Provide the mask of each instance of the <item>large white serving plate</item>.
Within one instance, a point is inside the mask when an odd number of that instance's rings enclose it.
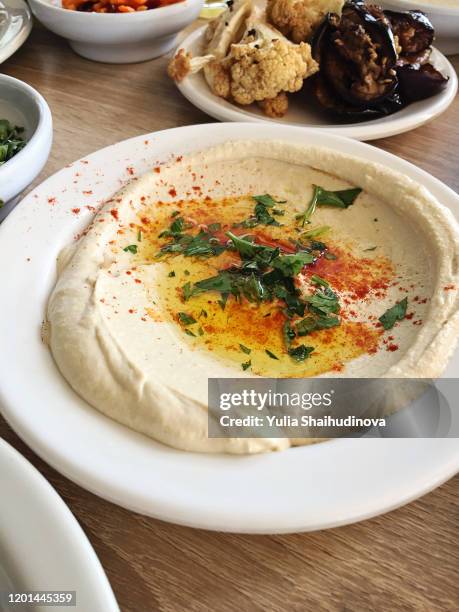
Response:
[[[61,611],[73,610],[80,612],[99,610],[106,612],[120,612],[106,576],[92,547],[73,515],[52,487],[28,461],[6,442],[0,439],[0,471],[1,493],[0,516],[0,590],[19,592],[40,590],[61,591],[76,591],[76,607],[54,606],[52,610]],[[40,612],[51,609],[38,605],[33,610]]]
[[[237,456],[193,454],[171,449],[117,424],[90,407],[73,392],[57,370],[48,349],[40,341],[40,328],[47,298],[55,279],[55,259],[61,248],[86,226],[93,214],[84,205],[95,206],[135,174],[145,171],[173,154],[180,155],[233,139],[280,139],[301,144],[322,145],[387,165],[421,182],[459,217],[459,196],[436,179],[399,158],[366,144],[314,131],[269,124],[226,123],[184,127],[133,138],[97,152],[61,170],[29,194],[0,228],[0,261],[4,262],[2,269],[2,299],[0,303],[0,404],[5,417],[26,443],[63,474],[93,492],[120,505],[168,521],[204,528],[245,532],[284,532],[319,529],[353,522],[388,511],[429,491],[459,471],[459,440],[449,439],[343,439],[261,456]],[[448,369],[449,376],[459,375],[459,351]]]
[[[23,0],[0,0],[0,63],[2,63],[18,50],[26,40],[30,33],[32,28],[32,15],[27,3]]]
[[[289,111],[283,118],[277,119],[267,117],[257,105],[241,106],[230,102],[213,94],[208,87],[202,71],[186,78],[182,82],[177,84],[179,91],[196,107],[218,120],[240,122],[239,121],[272,123],[298,127],[319,129],[323,132],[365,141],[391,136],[412,130],[425,124],[444,112],[455,98],[458,87],[458,80],[454,68],[444,55],[434,48],[432,55],[432,62],[441,73],[450,78],[447,87],[441,92],[425,100],[416,102],[389,116],[357,123],[333,123],[329,117],[317,110],[313,104],[301,95],[290,95],[289,100]],[[206,25],[188,35],[179,47],[195,56],[202,55],[204,33]]]

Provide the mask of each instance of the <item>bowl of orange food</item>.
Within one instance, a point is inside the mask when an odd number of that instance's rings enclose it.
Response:
[[[30,0],[30,6],[36,18],[51,31],[67,39],[73,50],[80,55],[91,60],[110,63],[132,63],[152,59],[168,52],[175,46],[177,33],[188,25],[198,16],[203,4],[202,0]]]

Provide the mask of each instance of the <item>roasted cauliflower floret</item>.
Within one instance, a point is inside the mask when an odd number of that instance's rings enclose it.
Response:
[[[316,28],[320,25],[327,13],[335,13],[340,14],[345,0],[267,0],[266,14],[268,21],[281,31],[285,36],[294,42],[298,43],[309,40]]]
[[[268,117],[277,118],[283,117],[286,113],[288,109],[288,95],[284,92],[280,92],[276,97],[259,101],[258,104],[259,106]]]
[[[288,99],[286,94],[295,92],[302,88],[304,79],[318,71],[318,65],[312,57],[310,45],[306,43],[294,44],[271,25],[267,23],[264,16],[255,11],[248,15],[247,11],[252,8],[251,0],[236,0],[230,8],[209,27],[203,56],[193,57],[181,49],[169,64],[168,73],[175,80],[179,82],[188,75],[203,69],[206,80],[212,92],[216,95],[243,105],[258,102],[267,115],[274,117],[284,116],[288,108]]]
[[[311,47],[305,43],[295,44],[286,39],[283,35],[271,26],[262,22],[251,22],[239,44],[232,44],[229,54],[222,62],[230,71],[231,95],[234,101],[242,105],[246,105],[267,99],[272,99],[282,92],[295,92],[301,89],[304,80],[318,70],[318,66],[311,55]]]
[[[219,62],[226,56],[232,43],[238,41],[244,28],[244,24],[252,10],[252,0],[236,0],[229,4],[227,9],[208,25],[205,35],[206,42],[203,56],[193,57],[183,49],[179,50],[169,63],[168,68],[168,73],[171,78],[178,82],[182,81],[185,77],[204,69],[204,74],[210,88],[216,95],[227,97],[229,90],[227,82],[228,78],[223,75]]]

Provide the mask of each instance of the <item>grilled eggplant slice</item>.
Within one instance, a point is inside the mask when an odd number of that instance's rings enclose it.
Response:
[[[368,7],[360,2],[346,2],[341,17],[335,14],[329,14],[316,35],[313,45],[313,55],[320,65],[321,73],[328,87],[340,98],[349,105],[360,107],[375,107],[394,92],[397,85],[395,66],[398,59],[394,38],[388,21],[379,7]]]
[[[399,82],[399,88],[400,94],[405,104],[430,97],[440,92],[446,87],[448,80],[437,70],[429,63],[418,65],[407,64],[398,68],[397,71]]]

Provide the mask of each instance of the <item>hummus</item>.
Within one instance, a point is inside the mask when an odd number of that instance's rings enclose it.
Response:
[[[385,167],[330,150],[270,141],[227,143],[191,156],[170,160],[132,183],[106,202],[82,237],[59,256],[58,280],[48,302],[47,315],[50,348],[61,373],[80,396],[104,414],[129,427],[173,447],[189,451],[247,453],[284,449],[297,442],[286,439],[209,439],[207,435],[207,377],[275,376],[436,377],[443,371],[455,347],[459,329],[459,230],[453,215],[422,186]],[[233,247],[220,248],[228,239],[227,227],[239,235],[253,232],[256,243],[272,245],[289,254],[288,246],[307,239],[316,253],[310,272],[295,279],[298,294],[309,296],[319,291],[310,274],[329,283],[340,303],[340,324],[330,329],[321,328],[306,336],[305,342],[312,351],[303,361],[292,360],[282,345],[282,309],[272,301],[258,303],[229,296],[224,304],[218,291],[193,291],[199,282],[241,262]],[[334,192],[359,187],[362,191],[347,209],[321,205],[302,226],[301,220],[316,186]],[[255,194],[270,194],[276,202],[276,223],[252,227],[249,222]],[[219,252],[211,257],[186,256],[178,250],[203,228],[208,232],[215,226],[211,242],[219,247]],[[380,321],[381,315],[406,299],[407,307],[396,324],[385,331]]]

